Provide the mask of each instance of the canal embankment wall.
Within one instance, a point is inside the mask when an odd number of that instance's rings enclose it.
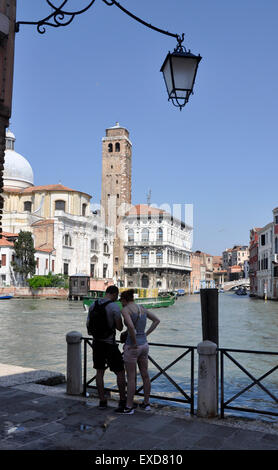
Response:
[[[69,290],[64,288],[52,287],[44,287],[36,289],[33,289],[29,287],[23,287],[11,286],[7,287],[0,287],[0,296],[7,295],[11,295],[16,298],[46,298],[63,299],[67,299],[69,294]]]

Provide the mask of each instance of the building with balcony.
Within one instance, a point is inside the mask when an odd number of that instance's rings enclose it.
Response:
[[[125,278],[124,283],[125,287],[159,288],[161,290],[183,289],[187,292],[190,292],[190,282],[191,262],[190,258],[192,241],[192,228],[165,211],[148,205],[141,204],[132,207],[126,214],[123,221],[124,245],[124,274]]]
[[[278,299],[278,206],[273,211],[273,220],[264,227],[258,230],[258,259],[256,276],[257,278],[257,296],[262,298],[266,296],[271,299]]]
[[[220,288],[223,287],[223,286],[227,279],[227,270],[223,269],[223,260],[222,256],[213,256],[213,277],[215,285],[215,286]]]
[[[113,279],[113,231],[107,227],[99,214],[92,212],[90,206],[91,196],[84,192],[72,189],[61,184],[54,184],[35,187],[33,171],[28,161],[14,150],[15,136],[9,129],[6,134],[6,146],[4,172],[4,188],[3,192],[4,204],[2,220],[2,231],[11,235],[18,234],[20,230],[32,232],[36,251],[36,274],[45,275],[50,271],[56,274],[60,273],[70,275],[81,273],[99,279]],[[3,272],[3,262],[0,272],[0,282],[11,283],[13,279]],[[0,247],[0,255],[4,255],[11,238],[5,238],[4,243]],[[10,266],[6,265],[5,270],[10,271]]]
[[[236,280],[240,278],[245,277],[246,273],[246,261],[249,261],[249,247],[245,245],[236,245],[232,248],[227,249],[222,253],[223,265],[223,270],[227,270],[228,281]]]

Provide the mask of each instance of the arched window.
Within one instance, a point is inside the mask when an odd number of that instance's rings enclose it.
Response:
[[[157,241],[163,241],[163,230],[162,228],[158,228],[157,233]]]
[[[71,238],[69,234],[65,234],[63,238],[63,245],[66,246],[71,246],[72,244]]]
[[[141,261],[142,265],[148,265],[149,263],[149,253],[147,251],[143,251],[141,254]]]
[[[161,264],[163,263],[163,255],[162,251],[157,251],[156,254],[156,263],[160,265]]]
[[[14,150],[14,140],[9,138],[6,138],[6,149]]]
[[[86,216],[86,211],[87,205],[88,204],[84,203],[82,205],[82,216]]]
[[[149,230],[146,228],[145,227],[142,231],[142,241],[149,241]]]
[[[65,211],[65,201],[61,200],[56,200],[55,203],[55,210],[60,210]]]
[[[142,288],[148,288],[149,286],[149,278],[148,276],[144,274],[142,277]]]
[[[115,150],[116,152],[120,152],[120,143],[118,142],[116,142],[115,146]]]
[[[24,204],[24,211],[31,212],[32,206],[32,202],[30,201],[25,201]]]
[[[113,145],[114,144],[110,143],[108,145],[108,151],[109,153],[113,152]]]
[[[106,243],[104,243],[103,248],[104,253],[109,253],[109,251],[108,244]]]
[[[90,264],[90,273],[91,277],[96,277],[96,267],[98,262],[98,258],[94,255],[95,256],[91,257]]]
[[[134,253],[130,251],[129,253],[128,251],[128,265],[130,266],[134,264]]]
[[[128,242],[133,242],[134,240],[134,233],[133,229],[129,229],[128,232]]]
[[[92,239],[91,242],[91,250],[96,251],[98,250],[98,244],[96,239]]]
[[[276,236],[275,241],[275,253],[278,254],[278,239]]]

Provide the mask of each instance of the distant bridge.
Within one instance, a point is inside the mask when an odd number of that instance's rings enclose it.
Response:
[[[225,291],[231,290],[232,288],[237,287],[250,287],[250,279],[248,278],[244,278],[242,279],[226,282],[224,282],[222,286]]]

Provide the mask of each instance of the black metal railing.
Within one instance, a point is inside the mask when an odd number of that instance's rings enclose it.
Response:
[[[158,369],[158,373],[150,377],[151,383],[158,379],[162,375],[169,381],[180,394],[182,398],[164,395],[150,394],[151,398],[182,403],[190,405],[190,413],[194,415],[194,352],[198,347],[172,344],[154,343],[149,343],[149,347],[163,347],[181,349],[185,350],[179,356],[166,366],[162,368],[149,354],[149,361]],[[167,371],[187,355],[190,355],[190,373],[189,371],[190,392],[186,393],[184,389],[169,375]],[[96,376],[89,379],[87,377],[87,354],[88,346],[92,349],[92,338],[88,337],[83,337],[84,345],[83,377],[83,395],[86,396],[87,390],[89,388],[96,388],[96,386],[90,385],[96,380]],[[142,390],[144,386],[138,386],[134,395],[143,396]],[[106,387],[104,390],[119,393],[118,388],[110,388]]]
[[[230,410],[249,413],[255,413],[276,416],[278,416],[278,412],[251,408],[252,407],[231,406],[232,401],[233,402],[256,384],[267,396],[271,398],[276,405],[278,404],[278,397],[262,384],[262,381],[278,370],[278,364],[274,366],[258,378],[255,378],[253,374],[246,369],[238,360],[233,357],[232,353],[264,355],[271,356],[278,356],[278,352],[272,352],[222,348],[216,348],[219,354],[220,364],[219,382],[220,388],[220,415],[223,419],[225,410]],[[190,405],[190,413],[194,415],[194,398],[195,392],[194,371],[195,363],[194,356],[197,346],[189,346],[172,344],[156,343],[149,343],[150,348],[161,347],[174,348],[183,350],[181,354],[172,361],[166,367],[161,367],[155,359],[149,353],[149,360],[154,366],[159,371],[150,377],[151,383],[163,376],[170,382],[182,397],[166,396],[168,395],[151,394],[150,397],[156,399],[166,401],[176,402]],[[225,358],[229,360],[247,376],[252,382],[248,385],[243,387],[239,392],[225,400],[225,375],[224,360]],[[190,356],[190,370],[187,375],[190,392],[187,393],[169,374],[169,369],[188,355]],[[96,375],[88,379],[87,375],[87,360],[88,346],[92,349],[92,337],[83,337],[84,347],[83,378],[83,394],[85,397],[88,388],[96,389],[96,386],[91,384],[96,380]],[[139,396],[143,396],[142,390],[143,386],[141,385],[136,388],[135,394]],[[119,393],[119,389],[106,387],[105,390],[112,392]]]
[[[236,360],[230,353],[238,353],[263,355],[267,355],[278,356],[278,352],[255,351],[251,350],[229,349],[221,348],[217,348],[220,353],[220,371],[221,403],[221,418],[224,418],[224,409],[234,410],[242,412],[265,414],[266,415],[278,416],[278,412],[236,406],[230,406],[230,403],[235,400],[244,393],[249,390],[255,385],[259,386],[277,405],[278,403],[278,397],[268,390],[261,382],[265,378],[270,376],[272,373],[278,369],[278,364],[270,369],[264,374],[257,379],[251,373],[247,371],[245,367]],[[226,357],[231,361],[243,372],[253,381],[249,385],[245,387],[240,391],[225,401],[224,392],[225,394],[224,383],[224,358]]]

